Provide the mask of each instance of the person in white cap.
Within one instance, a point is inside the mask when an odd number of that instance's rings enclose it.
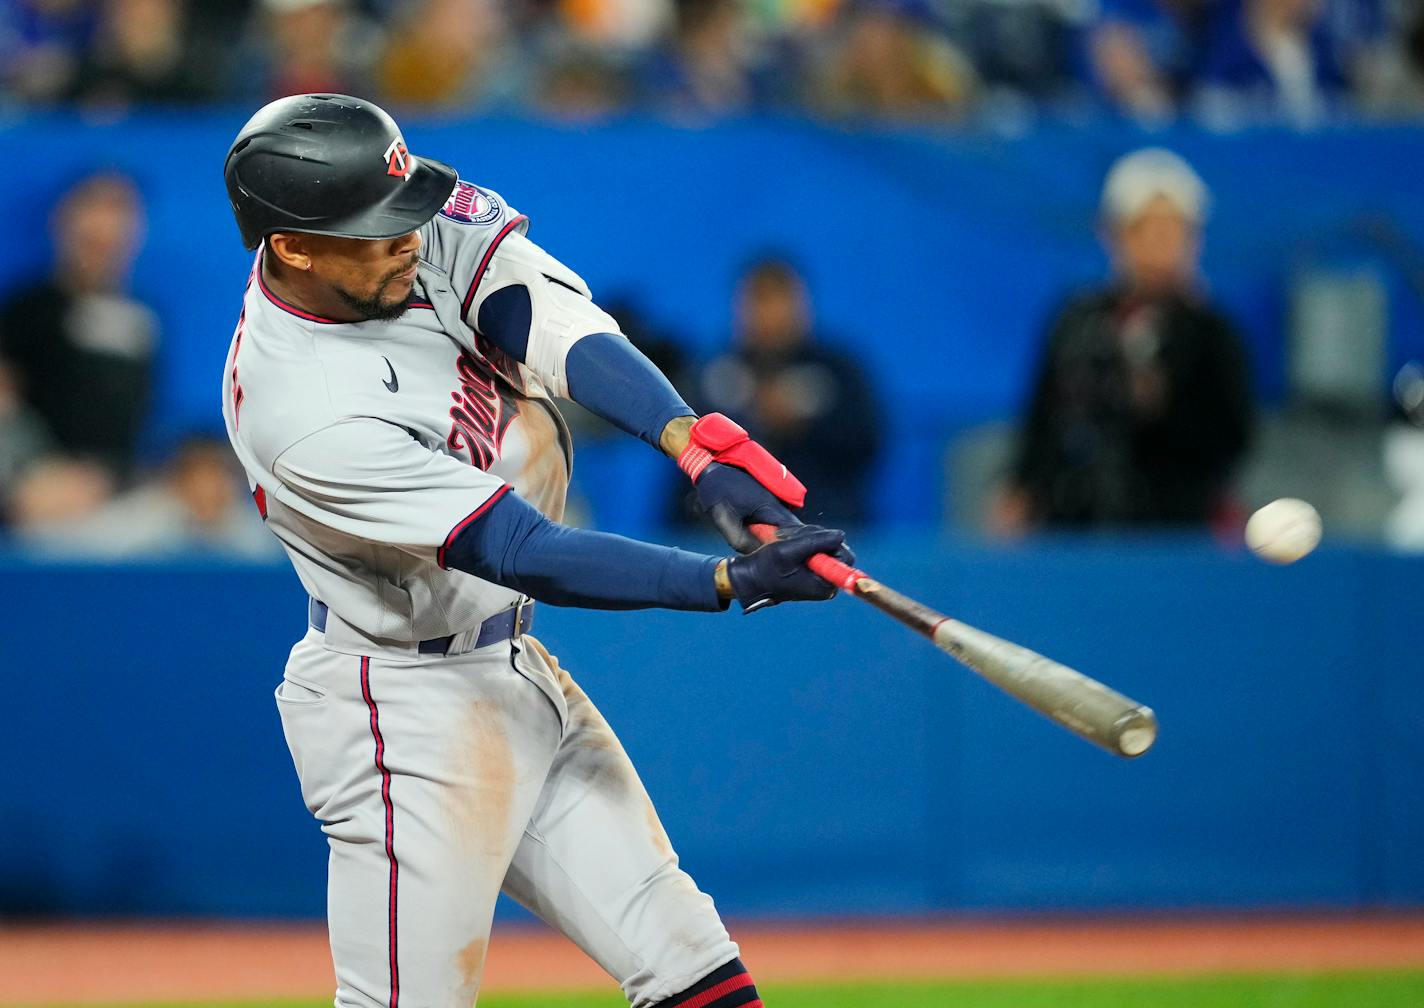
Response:
[[[1122,157],[1109,171],[1101,198],[1101,232],[1113,264],[1113,276],[1105,286],[1071,297],[1052,324],[1007,484],[990,514],[991,530],[1013,536],[1041,527],[1208,526],[1229,512],[1228,481],[1248,446],[1252,424],[1252,406],[1246,353],[1230,321],[1205,298],[1198,272],[1202,230],[1209,202],[1207,187],[1189,164],[1170,151],[1152,147]]]

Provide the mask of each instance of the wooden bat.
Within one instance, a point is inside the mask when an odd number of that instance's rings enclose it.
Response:
[[[946,616],[882,584],[864,573],[825,554],[816,554],[806,564],[813,572],[930,639],[935,645],[996,686],[1077,735],[1123,757],[1137,757],[1152,747],[1157,735],[1157,720],[1151,709],[1054,660]],[[775,537],[775,527],[753,523],[752,532],[765,543]]]

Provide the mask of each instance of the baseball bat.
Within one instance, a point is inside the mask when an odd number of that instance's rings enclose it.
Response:
[[[1155,742],[1158,726],[1152,710],[1081,673],[1033,651],[946,616],[882,584],[864,572],[822,553],[809,559],[806,566],[827,581],[861,599],[931,640],[936,646],[991,683],[1073,733],[1117,755],[1130,758],[1144,754]],[[763,543],[775,538],[775,527],[754,523],[750,528]]]

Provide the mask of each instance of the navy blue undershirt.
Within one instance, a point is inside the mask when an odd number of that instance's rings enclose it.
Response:
[[[521,592],[537,600],[560,606],[624,610],[656,607],[697,611],[719,611],[727,607],[716,592],[714,574],[719,558],[554,523],[513,492],[506,492],[481,516],[458,534],[444,553],[446,565]]]

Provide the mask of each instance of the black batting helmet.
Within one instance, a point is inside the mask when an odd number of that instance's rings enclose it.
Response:
[[[278,99],[259,110],[240,131],[227,155],[224,172],[229,196],[245,245],[254,250],[265,236],[277,232],[299,232],[367,239],[394,238],[420,228],[440,210],[453,191],[458,176],[450,166],[409,154],[396,122],[382,109],[363,99],[334,94],[307,94]]]

